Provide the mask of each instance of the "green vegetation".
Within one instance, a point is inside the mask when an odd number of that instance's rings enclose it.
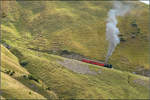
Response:
[[[148,77],[143,76],[142,71],[149,71],[149,48],[148,44],[150,35],[148,33],[148,23],[149,13],[148,6],[138,2],[129,2],[133,7],[128,14],[122,17],[118,17],[119,22],[118,26],[121,32],[120,36],[121,42],[116,49],[108,62],[113,65],[114,69],[102,68],[98,66],[82,63],[90,67],[89,68],[97,73],[96,75],[80,74],[67,69],[58,63],[59,61],[63,61],[68,58],[61,57],[61,55],[66,54],[75,53],[93,59],[104,61],[107,50],[107,42],[105,39],[105,34],[107,13],[112,7],[112,1],[37,1],[1,1],[2,5],[1,34],[2,32],[1,49],[1,53],[2,59],[1,64],[2,66],[1,70],[2,76],[2,98],[25,98],[38,99],[47,98],[54,99],[58,98],[71,99],[75,98],[78,99],[127,99],[125,98],[134,99],[145,99],[149,98],[149,81]],[[129,72],[139,72],[138,75]],[[75,60],[71,60],[75,63],[79,63]]]
[[[33,80],[39,83],[39,80],[32,75],[28,75],[28,79],[31,80]]]
[[[1,45],[1,54],[2,58],[1,63],[1,75],[2,79],[1,80],[2,84],[1,85],[1,89],[2,93],[1,96],[8,99],[9,98],[14,99],[19,98],[25,99],[23,98],[29,99],[27,98],[35,99],[50,98],[52,99],[57,98],[56,94],[51,91],[52,90],[47,91],[44,87],[46,87],[46,85],[34,76],[30,74],[29,73],[27,70],[20,66],[19,61],[16,56],[15,56],[7,49]],[[23,76],[27,76],[27,79],[23,77]],[[31,92],[31,94],[28,93]],[[18,52],[17,54],[19,54]],[[30,80],[27,80],[28,79]]]
[[[101,67],[94,65],[83,63],[89,66],[91,70],[97,72],[97,75],[78,74],[67,69],[57,63],[59,61],[65,60],[66,58],[59,57],[59,56],[42,53],[39,52],[39,55],[35,55],[33,51],[29,51],[28,52],[31,52],[30,53],[26,55],[24,61],[30,62],[29,63],[26,67],[27,71],[32,74],[24,75],[23,73],[22,76],[15,78],[21,83],[22,83],[34,90],[33,88],[38,88],[42,89],[40,93],[42,96],[42,90],[47,91],[53,91],[57,93],[55,94],[51,93],[51,97],[55,97],[56,94],[59,96],[59,98],[88,98],[101,98],[105,99],[112,98],[112,99],[119,98],[131,98],[129,99],[135,98],[139,98],[143,99],[144,98],[148,98],[149,92],[148,86],[149,86],[148,82],[149,80],[147,77],[136,75],[127,72],[123,72],[113,69],[109,69]],[[46,85],[41,87],[35,85],[38,84],[43,84],[40,82],[42,82]],[[30,86],[34,85],[36,86],[35,87],[30,87]],[[26,53],[27,51],[25,52],[22,52],[22,54]],[[2,96],[6,98],[4,94]],[[41,80],[37,82],[36,80]],[[32,91],[31,94],[28,95],[32,95]],[[24,67],[19,67],[22,68]]]
[[[14,74],[15,74],[15,72],[10,70],[6,70],[3,72],[11,76]]]

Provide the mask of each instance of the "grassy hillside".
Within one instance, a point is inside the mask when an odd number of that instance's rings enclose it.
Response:
[[[75,63],[86,65],[90,68],[90,70],[95,72],[96,74],[92,75],[88,74],[82,74],[76,73],[71,70],[67,69],[58,63],[58,61],[63,61],[67,59],[67,58],[60,57],[55,55],[45,54],[46,53],[34,52],[29,50],[25,50],[27,51],[22,52],[22,60],[27,63],[24,67],[24,68],[22,66],[18,66],[18,70],[19,68],[23,69],[26,68],[28,72],[39,80],[39,82],[32,80],[27,79],[27,77],[20,76],[16,73],[20,71],[18,71],[14,69],[15,73],[14,75],[6,75],[3,71],[2,74],[2,96],[6,98],[39,98],[43,98],[45,97],[48,98],[46,94],[43,94],[43,92],[48,94],[52,97],[49,98],[56,98],[57,93],[59,98],[63,98],[67,99],[72,98],[92,98],[101,98],[105,99],[112,98],[131,98],[129,99],[138,98],[148,98],[149,91],[148,86],[149,88],[149,80],[147,77],[131,74],[127,72],[123,72],[113,69],[109,69],[84,63],[75,60],[71,60]],[[8,70],[10,70],[11,69],[6,67],[8,66],[2,66],[2,70],[4,68]],[[18,53],[14,53],[17,57],[21,56]],[[2,50],[7,52],[7,49],[2,48]],[[21,72],[19,73],[27,76],[25,73]],[[54,93],[50,91],[55,91],[56,94],[54,94]],[[9,54],[5,52],[4,55]],[[22,89],[23,87],[23,92],[19,89]],[[7,65],[10,62],[6,62]],[[11,89],[13,91],[8,91]],[[49,90],[50,92],[46,92]],[[44,97],[41,96],[42,94]],[[80,66],[83,67],[85,66]]]
[[[2,57],[1,64],[1,84],[2,97],[7,98],[14,98],[23,99],[25,98],[36,99],[53,98],[57,98],[56,94],[51,91],[45,89],[47,88],[45,84],[40,80],[36,81],[31,79],[31,74],[34,78],[34,76],[27,71],[22,65],[21,67],[22,62],[19,63],[19,59],[14,55],[7,49],[3,46],[1,46],[1,59]],[[16,53],[15,51],[13,48],[13,52]]]
[[[2,28],[2,40],[7,43],[13,46],[25,47],[52,53],[56,52],[58,55],[61,50],[67,50],[81,54],[89,57],[93,59],[104,60],[107,52],[107,42],[105,39],[105,34],[107,14],[112,7],[112,2],[108,1],[104,2],[100,1],[72,1],[68,2],[62,1],[38,1],[34,2],[28,1],[19,1],[15,2],[11,1],[5,1],[3,5],[4,11],[3,9]],[[148,11],[148,6],[138,2],[129,2],[131,6],[130,12],[124,16],[118,18],[119,22],[118,26],[120,29],[121,35],[120,33],[121,42],[119,46],[117,47],[109,61],[109,63],[113,64],[116,69],[124,70],[128,71],[135,72],[141,69],[148,70],[149,64],[148,52],[149,48],[148,43],[149,43],[148,24],[148,20],[149,16]]]
[[[31,99],[44,99],[44,97],[39,94],[38,94],[35,92],[26,87],[22,84],[9,76],[7,74],[1,73],[1,79],[2,81],[1,86],[2,96],[8,99],[9,98],[13,99],[16,98],[22,99],[26,98]]]
[[[14,88],[15,93],[11,91],[3,84],[2,87],[3,94],[2,95],[3,98],[20,98],[24,94],[26,98],[79,98],[100,98],[104,99],[113,98],[119,99],[128,98],[133,99],[140,98],[138,99],[148,98],[148,83],[149,79],[143,76],[149,69],[149,46],[148,21],[149,16],[148,11],[148,6],[138,2],[130,2],[131,8],[129,13],[122,17],[118,17],[119,22],[118,26],[121,32],[120,36],[121,42],[117,47],[110,59],[109,63],[113,64],[114,69],[101,68],[93,65],[83,63],[75,60],[71,60],[74,63],[82,67],[87,66],[90,70],[95,72],[95,75],[85,74],[80,74],[66,68],[65,65],[62,65],[58,62],[70,61],[70,59],[61,57],[60,54],[63,50],[80,54],[88,58],[104,61],[107,51],[107,42],[105,39],[107,13],[112,7],[112,1],[36,1],[1,1],[3,10],[2,12],[1,27],[2,37],[1,44],[3,44],[2,49],[2,83],[9,82],[9,88],[13,88],[17,83],[18,89]],[[20,92],[20,88],[25,88],[26,91]],[[136,72],[140,75],[131,74],[130,72]]]

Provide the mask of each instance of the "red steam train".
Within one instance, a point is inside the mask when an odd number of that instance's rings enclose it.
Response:
[[[108,64],[97,62],[85,59],[82,59],[82,62],[84,62],[96,65],[106,67],[108,68],[112,68],[112,65],[110,64]]]

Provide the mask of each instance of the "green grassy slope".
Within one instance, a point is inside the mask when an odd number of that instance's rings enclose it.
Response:
[[[30,80],[22,76],[27,76],[31,74],[24,68],[19,63],[19,59],[15,56],[7,49],[3,46],[1,46],[1,66],[1,82],[2,82],[1,86],[2,96],[5,98],[14,98],[23,99],[25,98],[36,99],[53,98],[57,98],[56,94],[51,91],[46,90],[46,85],[41,81],[38,82],[38,83],[32,80]],[[14,74],[11,73],[14,72]]]
[[[43,96],[31,90],[19,82],[7,75],[8,74],[1,73],[1,81],[2,79],[1,85],[1,89],[2,93],[1,95],[6,98],[9,99],[9,98],[14,99],[18,98],[19,99],[25,99],[23,98],[30,99],[45,99]]]
[[[23,66],[28,70],[28,72],[36,77],[44,83],[46,85],[41,89],[45,89],[45,87],[49,87],[50,91],[54,91],[58,96],[60,98],[66,98],[64,99],[75,98],[81,99],[90,98],[101,98],[105,99],[112,98],[128,98],[132,99],[137,98],[143,99],[144,98],[148,98],[149,91],[148,86],[149,88],[149,80],[147,77],[131,74],[127,72],[123,72],[113,69],[109,69],[84,63],[82,64],[88,65],[91,70],[96,72],[97,74],[96,75],[80,74],[73,72],[72,71],[65,68],[57,62],[67,59],[68,58],[65,58],[54,55],[27,50],[21,53],[24,55],[22,57],[24,62],[27,62],[27,65]],[[30,82],[30,80],[20,79],[22,77],[18,77],[16,78],[21,84],[21,82],[25,84],[25,85]],[[74,60],[73,63],[78,63],[79,61]],[[13,82],[9,82],[9,83],[13,85]],[[11,97],[11,94],[6,96]],[[40,83],[36,83],[38,84],[42,84],[41,81]],[[16,56],[20,56],[17,53]],[[29,84],[31,85],[35,82],[31,83]],[[42,92],[38,92],[41,93],[42,96]],[[4,88],[3,84],[2,87]],[[53,97],[54,95],[51,94]]]
[[[78,2],[72,1],[68,2],[62,1],[43,1],[36,2],[24,1],[20,1],[14,2],[8,1],[3,4],[4,9],[3,14],[7,16],[2,19],[2,40],[10,45],[36,49],[45,51],[49,52],[54,51],[58,52],[62,50],[67,50],[75,52],[95,59],[104,60],[107,52],[107,42],[105,39],[105,28],[107,16],[107,12],[111,9],[112,2],[108,1],[104,2],[100,1],[76,1]],[[148,26],[148,20],[149,16],[148,11],[148,6],[141,3],[135,2],[128,2],[131,4],[131,8],[130,12],[123,17],[118,17],[119,21],[118,28],[119,26],[122,37],[125,41],[120,43],[120,44],[116,49],[110,59],[109,63],[112,63],[117,69],[135,72],[140,69],[148,70],[149,64],[148,59],[148,52],[149,48],[148,45],[149,41]],[[131,38],[134,36],[136,38]]]
[[[32,91],[31,94],[25,93],[26,97],[30,97],[30,95],[38,96],[38,98],[61,98],[129,98],[133,99],[138,98],[148,98],[148,83],[149,79],[146,77],[132,74],[125,71],[135,72],[140,69],[145,70],[149,70],[148,52],[149,48],[148,45],[149,41],[148,26],[148,6],[137,2],[129,2],[134,6],[129,13],[123,17],[118,17],[119,22],[118,26],[121,32],[121,38],[125,40],[119,44],[109,61],[113,65],[115,69],[100,68],[100,67],[87,64],[91,70],[96,71],[98,75],[88,75],[78,74],[65,68],[56,61],[60,60],[64,60],[67,58],[60,57],[59,54],[62,50],[66,50],[78,53],[93,59],[104,60],[107,52],[107,42],[105,39],[105,29],[107,14],[112,5],[112,2],[92,1],[77,1],[79,2],[71,1],[70,2],[64,1],[37,1],[33,2],[29,1],[4,1],[2,5],[3,9],[1,23],[2,39],[0,43],[7,44],[11,47],[9,50],[2,46],[2,73],[4,82],[8,82],[7,78],[11,79],[10,85],[13,87],[15,80],[20,87],[25,87],[28,91]],[[9,97],[20,98],[18,94],[19,90],[14,94],[6,89],[5,94],[1,96],[5,98]],[[28,76],[30,74],[40,81],[38,82],[33,80],[25,79],[24,75]],[[7,70],[15,71],[15,74],[11,76],[5,75]],[[79,61],[72,60],[76,63]],[[97,72],[101,70],[101,74]],[[35,51],[29,50],[34,49]],[[43,51],[44,53],[38,51]]]

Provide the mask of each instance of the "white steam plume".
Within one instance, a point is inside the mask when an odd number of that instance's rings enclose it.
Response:
[[[105,63],[107,63],[109,58],[112,54],[114,50],[118,43],[119,44],[120,42],[120,38],[119,40],[118,34],[120,33],[118,28],[117,25],[118,21],[117,23],[117,18],[115,17],[120,16],[124,16],[124,14],[126,14],[129,10],[129,6],[127,5],[125,5],[118,1],[115,1],[114,4],[113,9],[111,9],[108,13],[108,15],[106,27],[106,40],[108,41],[109,45],[107,55],[105,61]]]

